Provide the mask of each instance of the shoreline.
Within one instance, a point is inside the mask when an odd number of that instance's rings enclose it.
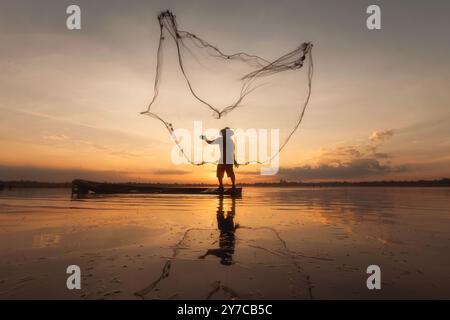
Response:
[[[288,187],[315,187],[319,188],[324,187],[408,187],[450,187],[450,178],[442,178],[444,179],[432,180],[391,181],[362,181],[356,182],[340,181],[318,182],[307,182],[289,181],[271,182],[249,183],[239,183],[239,186],[246,187],[277,187],[281,188]],[[60,188],[64,189],[68,188],[72,188],[72,182],[52,182],[30,181],[23,180],[25,181],[0,181],[0,190],[35,188]],[[137,182],[106,182],[104,183],[119,184],[124,183],[139,186],[172,187],[213,187],[217,184],[203,183],[183,183]]]

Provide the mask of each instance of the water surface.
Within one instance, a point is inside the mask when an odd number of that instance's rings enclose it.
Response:
[[[208,195],[138,195],[110,196],[71,200],[69,189],[41,189],[3,190],[0,196],[0,299],[32,298],[93,299],[266,299],[445,298],[450,299],[450,188],[356,188],[245,188],[241,199]],[[69,291],[66,287],[66,268],[70,265],[79,265],[82,271],[82,289]],[[382,290],[368,290],[366,284],[368,265],[380,265],[382,276]]]

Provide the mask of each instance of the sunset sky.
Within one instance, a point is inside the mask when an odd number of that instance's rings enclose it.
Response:
[[[270,60],[275,59],[305,41],[313,42],[315,69],[311,101],[302,125],[281,155],[279,175],[263,177],[259,175],[259,165],[248,166],[237,169],[238,181],[299,180],[339,180],[430,179],[450,177],[450,44],[448,40],[450,1],[367,1],[363,0],[335,1],[258,1],[119,1],[5,0],[0,3],[0,180],[24,179],[46,181],[69,181],[75,178],[118,181],[215,182],[215,166],[173,165],[170,156],[174,145],[162,124],[139,113],[145,110],[153,94],[159,28],[156,18],[159,11],[170,9],[176,14],[181,29],[193,32],[228,52],[244,51],[258,54]],[[366,6],[377,3],[382,9],[382,30],[373,31],[366,29]],[[66,28],[66,6],[77,3],[82,9],[82,30],[70,31]],[[263,120],[271,120],[266,112]]]

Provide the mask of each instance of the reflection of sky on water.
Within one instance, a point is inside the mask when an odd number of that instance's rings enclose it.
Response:
[[[264,288],[266,298],[277,294],[289,297],[305,297],[306,274],[314,283],[313,294],[332,297],[337,289],[351,297],[358,289],[347,285],[366,275],[364,269],[367,265],[376,262],[389,271],[384,286],[393,290],[386,293],[396,297],[411,296],[420,285],[423,293],[444,297],[450,281],[446,267],[450,262],[450,218],[448,210],[450,206],[450,188],[244,188],[243,197],[234,199],[229,197],[180,195],[138,195],[102,196],[72,201],[68,190],[8,190],[0,193],[0,253],[4,258],[0,263],[0,269],[20,276],[23,263],[42,263],[42,271],[51,268],[50,264],[71,257],[91,267],[100,265],[118,275],[129,271],[131,279],[140,276],[139,272],[152,266],[152,273],[139,280],[134,292],[142,289],[157,278],[161,270],[160,263],[170,260],[177,271],[164,280],[164,288],[168,296],[182,283],[189,285],[200,280],[195,278],[200,271],[206,280],[216,281],[226,274],[240,277],[228,283],[227,287],[240,292],[237,288],[251,283],[253,288]],[[295,294],[284,292],[272,283],[290,284],[288,272],[297,274],[298,290]],[[210,290],[211,283],[202,283],[202,288]],[[202,297],[203,291],[200,295],[194,290],[191,297]],[[304,268],[305,274],[297,273],[298,267]],[[220,286],[215,298],[226,288]],[[174,248],[178,248],[176,256],[172,256]],[[255,293],[255,298],[262,297]]]
[[[34,248],[38,248],[55,247],[59,246],[61,239],[61,235],[57,234],[37,234],[39,235],[35,235],[33,239],[33,243],[32,247]]]

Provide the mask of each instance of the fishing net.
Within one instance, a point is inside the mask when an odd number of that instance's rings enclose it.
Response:
[[[203,144],[198,135],[206,133],[207,139],[213,139],[219,136],[218,130],[226,126],[236,131],[234,139],[241,138],[244,144],[236,156],[240,164],[266,163],[278,155],[298,129],[302,121],[310,99],[313,70],[312,51],[312,44],[304,42],[291,51],[271,60],[243,52],[227,53],[194,34],[178,28],[176,17],[167,10],[158,16],[160,35],[157,53],[157,62],[153,96],[146,111],[142,113],[158,120],[165,126],[186,162],[196,165],[211,163],[217,163],[217,151],[204,147],[198,154],[198,147]],[[274,140],[270,151],[266,145],[257,145],[261,150],[255,151],[250,143],[245,146],[246,139],[255,138],[259,139]],[[192,141],[182,141],[179,133],[190,129]],[[192,135],[194,120],[202,128]],[[279,54],[273,43],[269,43],[270,51]],[[277,135],[271,135],[274,129],[278,130]]]

